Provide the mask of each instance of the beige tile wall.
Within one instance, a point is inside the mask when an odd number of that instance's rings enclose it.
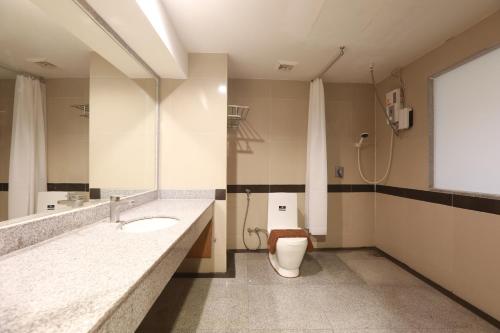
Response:
[[[227,54],[189,54],[189,78],[185,80],[177,80],[165,79],[161,80],[161,124],[160,183],[162,189],[226,189],[227,141]],[[226,200],[217,200],[215,204],[214,219],[214,243],[212,259],[186,259],[179,269],[180,271],[199,272],[226,272]]]
[[[15,79],[1,79],[0,82],[0,183],[8,183],[9,162],[11,138],[12,122],[12,114],[14,99]],[[7,196],[7,192],[0,192],[0,221],[7,219],[8,215],[7,209],[8,205]]]
[[[62,79],[52,79],[46,80],[47,129],[47,161],[48,183],[88,183],[89,179],[88,173],[89,157],[89,118],[80,117],[80,111],[70,106],[72,105],[83,104],[89,104],[89,79],[85,78],[80,79],[68,78]]]
[[[305,166],[309,83],[300,81],[287,81],[232,79],[229,83],[228,92],[229,104],[248,105],[250,109],[247,120],[241,124],[239,129],[229,131],[228,148],[228,184],[305,184]],[[373,100],[373,91],[370,85],[362,84],[325,84],[325,89],[328,154],[328,176],[330,184],[362,184],[357,171],[355,143],[363,131],[374,133]],[[373,193],[329,193],[328,236],[315,241],[317,247],[347,247],[372,245],[374,197]],[[243,219],[246,207],[246,194],[228,194],[228,248],[244,248],[242,237]],[[267,194],[256,193],[252,195],[247,223],[247,227],[267,228]],[[369,139],[362,155],[363,166],[368,176],[372,177],[374,168],[374,150],[373,139]],[[299,192],[299,224],[304,225],[304,194]],[[345,179],[340,179],[334,177],[334,165],[345,166]],[[256,236],[247,238],[249,246],[255,247],[259,244]]]
[[[375,245],[382,249],[496,318],[500,320],[500,303],[497,298],[500,293],[500,267],[498,260],[500,253],[498,243],[500,236],[500,216],[400,198],[378,193],[376,199]],[[407,102],[414,107],[414,128],[401,134],[395,141],[393,165],[386,185],[429,190],[429,124],[427,85],[429,76],[470,56],[484,49],[500,43],[500,11],[403,68],[403,75],[406,85]],[[390,132],[385,124],[382,113],[377,109],[376,123],[377,129],[377,172],[382,173],[387,157]],[[379,92],[384,94],[398,84],[391,79],[386,79],[379,86]]]
[[[155,168],[156,162],[155,142],[156,138],[155,83],[154,79],[130,79],[101,57],[95,53],[91,55],[90,70],[90,90],[89,155],[89,182],[91,188],[128,189],[151,189],[155,187]]]

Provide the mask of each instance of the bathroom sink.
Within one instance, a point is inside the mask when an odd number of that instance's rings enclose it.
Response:
[[[125,232],[132,233],[141,233],[150,232],[167,229],[173,226],[179,222],[178,219],[170,217],[155,217],[151,218],[146,218],[135,220],[128,222],[124,222],[121,226],[121,230]]]

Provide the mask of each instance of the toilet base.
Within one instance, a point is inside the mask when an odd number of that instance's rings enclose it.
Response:
[[[298,277],[299,275],[299,269],[295,269],[289,270],[291,269],[285,269],[279,266],[277,258],[276,253],[274,254],[268,253],[269,259],[270,262],[272,266],[279,275],[287,278],[291,278]]]

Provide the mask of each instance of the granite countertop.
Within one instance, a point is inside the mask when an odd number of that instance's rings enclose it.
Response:
[[[0,258],[0,332],[89,332],[111,313],[115,307],[141,279],[160,259],[190,227],[214,202],[210,199],[167,200],[150,202],[122,213],[122,220],[128,220],[144,216],[167,216],[179,218],[180,223],[168,229],[145,233],[126,233],[120,230],[118,224],[112,224],[106,220],[72,231],[38,244],[11,253]]]

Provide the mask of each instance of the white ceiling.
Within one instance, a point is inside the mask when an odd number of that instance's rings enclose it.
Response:
[[[28,0],[0,0],[0,63],[17,70],[24,71],[47,78],[64,77],[89,77],[89,55],[90,49],[78,39],[50,19],[36,6]],[[33,58],[45,59],[58,67],[50,69],[43,68],[27,60]]]
[[[379,79],[387,76],[393,69],[407,64],[459,33],[500,9],[500,1],[496,0],[203,0],[162,0],[176,29],[177,34],[189,53],[229,53],[229,75],[233,78],[253,78],[307,80],[316,75],[337,54],[339,45],[346,45],[346,55],[323,77],[329,82],[369,82],[368,67],[373,62]],[[276,70],[278,60],[297,61],[298,65],[292,72],[280,72]]]

